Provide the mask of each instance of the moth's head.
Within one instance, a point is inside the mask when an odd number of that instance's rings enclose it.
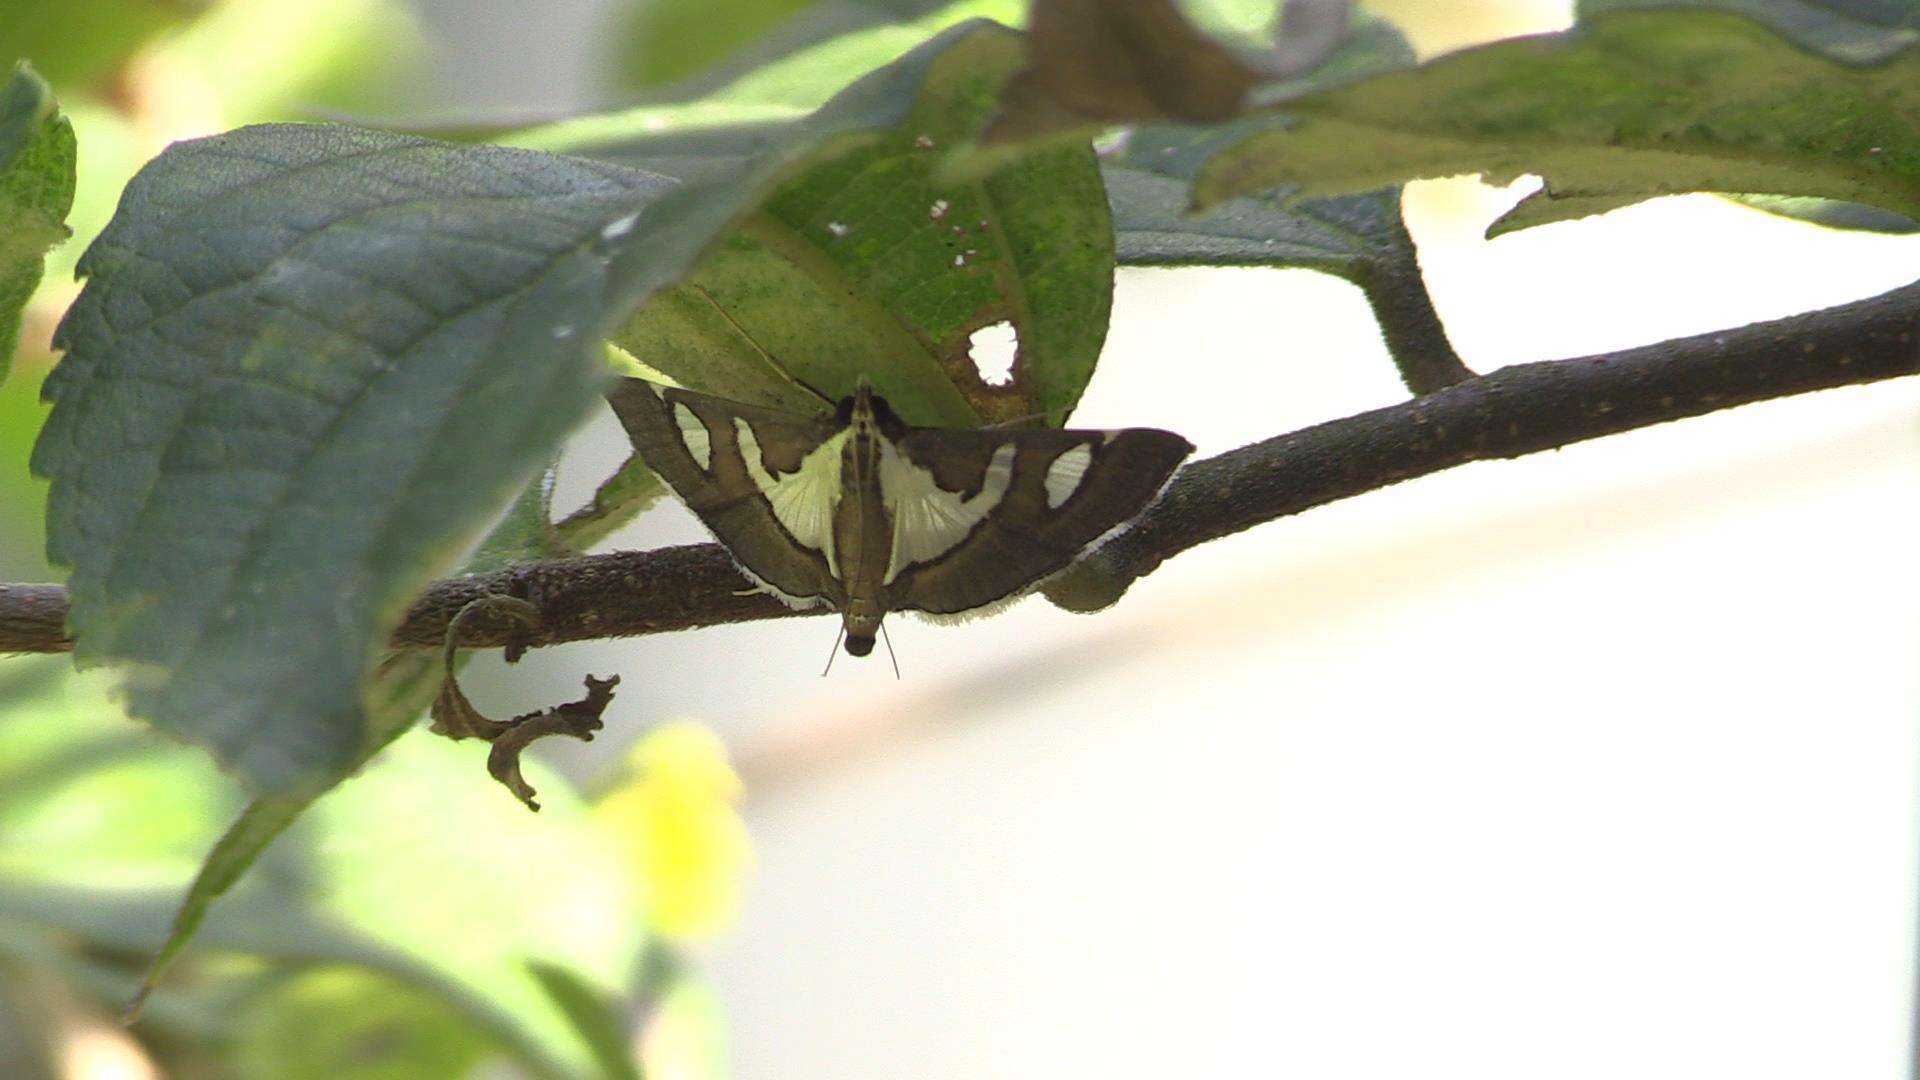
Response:
[[[859,605],[852,605],[843,614],[844,646],[848,654],[859,657],[867,656],[873,649],[883,614],[865,610]]]

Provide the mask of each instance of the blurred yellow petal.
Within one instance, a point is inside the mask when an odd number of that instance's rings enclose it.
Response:
[[[645,890],[653,930],[665,937],[684,940],[709,937],[730,925],[737,910],[742,877],[751,860],[747,830],[736,809],[744,789],[717,734],[699,724],[680,723],[663,726],[640,740],[629,757],[628,778],[604,795],[594,808],[596,820],[616,838]]]

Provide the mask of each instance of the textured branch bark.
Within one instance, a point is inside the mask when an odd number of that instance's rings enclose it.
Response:
[[[71,650],[73,643],[65,629],[68,601],[65,589],[57,585],[31,584],[0,584],[0,652],[61,652]]]
[[[1125,532],[1049,582],[1044,592],[1061,607],[1090,612],[1114,602],[1130,584],[1179,552],[1260,523],[1469,462],[1512,457],[1766,399],[1920,373],[1920,282],[1868,300],[1805,315],[1603,355],[1517,366],[1469,379],[1418,399],[1287,434],[1189,465],[1176,476],[1161,499]],[[543,562],[434,584],[410,610],[392,642],[403,649],[439,647],[449,620],[469,602],[491,593],[523,597],[540,608],[541,623],[531,634],[508,619],[476,618],[464,637],[471,646],[497,646],[523,639],[533,645],[653,633],[796,614],[769,596],[752,591],[721,548],[710,544]],[[0,586],[0,652],[58,652],[72,647],[63,629],[64,593],[55,586]]]

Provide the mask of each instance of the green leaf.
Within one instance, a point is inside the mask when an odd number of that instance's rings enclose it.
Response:
[[[615,35],[620,43],[616,74],[625,88],[643,89],[684,82],[700,74],[710,74],[713,67],[776,32],[789,49],[853,30],[868,22],[891,21],[893,13],[859,2],[834,3],[829,0],[661,0],[632,6],[623,12]],[[772,61],[764,46],[754,50],[761,64]]]
[[[417,731],[397,743],[337,797],[321,800],[208,919],[202,944],[274,955],[273,941],[255,939],[256,927],[283,936],[286,910],[312,909],[321,925],[340,925],[361,941],[359,951],[338,958],[364,962],[370,954],[390,954],[382,969],[422,978],[533,1057],[571,1075],[592,1075],[593,1049],[524,964],[530,957],[561,966],[604,991],[624,986],[639,957],[645,921],[614,849],[591,827],[584,807],[556,775],[539,776],[544,812],[533,816],[481,778],[485,754]]]
[[[1360,285],[1371,301],[1405,304],[1405,290],[1420,291],[1417,253],[1401,217],[1401,187],[1395,185],[1355,195],[1296,200],[1286,191],[1239,197],[1198,213],[1191,210],[1191,182],[1207,159],[1272,122],[1270,117],[1250,117],[1211,126],[1148,124],[1131,129],[1102,153],[1102,169],[1113,210],[1118,261],[1124,265],[1251,265],[1304,267],[1334,274]],[[1310,77],[1318,80],[1338,80],[1412,65],[1413,50],[1390,24],[1373,19],[1359,24],[1330,62]],[[1444,339],[1431,346],[1445,353]],[[1421,292],[1419,303],[1431,308]]]
[[[129,726],[107,699],[102,678],[71,673],[63,657],[10,658],[0,685],[0,880],[55,880],[79,886],[108,885],[131,888],[163,888],[191,873],[199,855],[233,805],[232,792],[204,756],[186,747],[157,742],[147,733]],[[137,813],[115,812],[134,805],[143,808]]]
[[[1502,231],[1602,210],[1659,194],[1693,190],[1818,196],[1878,206],[1910,216],[1920,213],[1920,94],[1920,52],[1909,48],[1873,67],[1845,67],[1809,52],[1748,17],[1708,10],[1600,11],[1568,33],[1510,40],[1448,55],[1412,71],[1384,76],[1284,103],[1289,121],[1240,142],[1208,162],[1195,187],[1198,206],[1289,184],[1298,198],[1349,192],[1413,178],[1481,171],[1498,180],[1531,171],[1546,176],[1546,188],[1495,226]]]
[[[532,816],[482,782],[482,753],[419,733],[306,814],[205,920],[201,948],[295,962],[342,962],[374,967],[450,1002],[547,1075],[597,1077],[594,1047],[524,961],[556,964],[605,994],[625,987],[639,960],[643,920],[619,853],[592,825],[586,808],[556,776],[540,776],[546,811]],[[78,678],[34,697],[10,695],[0,719],[0,755],[8,782],[0,802],[0,925],[51,927],[115,952],[152,952],[165,937],[175,894],[230,803],[233,788],[200,755],[128,727],[100,702],[97,680]],[[230,838],[223,853],[243,846]]]
[[[1894,234],[1908,234],[1920,231],[1920,222],[1900,214],[1858,204],[1803,197],[1756,195],[1729,195],[1732,200],[1770,213],[1835,229]]]
[[[978,18],[1017,24],[1027,7],[1021,0],[816,0],[800,15],[784,23],[714,69],[661,89],[652,100],[677,102],[698,98],[743,102],[778,103],[805,110],[818,106],[851,78],[893,62],[951,28]],[[752,22],[717,19],[710,3],[703,10],[679,0],[649,4],[640,17],[677,18],[676,8],[686,13],[681,26],[701,32],[724,27],[727,33],[751,27]],[[656,55],[698,56],[702,50],[697,46],[686,48],[671,35],[660,38]],[[778,0],[783,7],[793,0]]]
[[[482,1057],[496,1050],[493,1042],[441,997],[374,971],[349,967],[326,967],[294,976],[244,1003],[231,1056],[238,1077],[274,1077],[278,1080],[411,1080],[422,1077],[467,1076]]]
[[[590,984],[568,969],[535,960],[529,964],[530,971],[592,1049],[598,1066],[606,1080],[640,1080],[639,1070],[635,1067],[626,1008],[621,1000]]]
[[[1084,145],[1028,153],[989,177],[952,184],[937,181],[942,149],[972,140],[993,113],[1001,85],[1023,61],[1019,35],[990,23],[951,31],[913,99],[901,99],[895,125],[878,140],[794,177],[712,253],[690,280],[634,313],[614,340],[641,362],[683,383],[725,396],[805,410],[819,407],[806,391],[783,378],[758,350],[762,348],[803,382],[834,398],[851,392],[859,377],[868,375],[896,409],[913,422],[959,426],[1037,415],[1063,421],[1091,375],[1104,334],[1111,296],[1111,232],[1096,161]],[[793,134],[785,126],[761,125],[586,146],[582,152],[655,170],[704,177],[728,170],[740,156]],[[1010,385],[984,383],[969,354],[971,334],[1002,321],[1011,324],[1021,342]]]
[[[665,495],[668,488],[646,466],[637,454],[632,454],[597,487],[591,502],[555,525],[556,540],[564,548],[578,553],[590,550]]]
[[[602,370],[592,344],[613,300],[605,225],[648,206],[673,185],[663,179],[603,165],[332,127],[267,125],[174,147],[142,172],[80,268],[92,278],[56,338],[69,354],[45,384],[54,407],[35,450],[34,469],[50,478],[49,555],[70,567],[80,661],[137,664],[127,692],[135,714],[200,743],[262,790],[279,792],[339,775],[362,751],[364,676],[380,639],[414,589],[450,563],[490,512],[521,486],[596,398]]]
[[[774,85],[780,87],[779,99],[792,102],[810,86],[816,95],[801,104],[819,104],[852,73],[880,67],[954,24],[981,17],[1017,26],[1027,7],[1021,0],[653,0],[630,8],[615,34],[619,41],[618,77],[630,88],[647,91],[646,100],[660,102],[761,94]]]
[[[1209,158],[1273,123],[1263,115],[1210,126],[1147,124],[1135,128],[1102,156],[1102,169],[1113,211],[1118,261],[1125,265],[1255,265],[1308,267],[1358,279],[1371,265],[1412,263],[1415,253],[1402,223],[1398,185],[1352,196],[1296,200],[1291,190],[1240,197],[1196,214],[1191,207],[1191,183]],[[1391,25],[1371,18],[1360,23],[1315,79],[1344,79],[1410,67],[1414,51]]]
[[[462,567],[462,573],[475,574],[488,573],[516,563],[563,556],[568,553],[555,532],[552,517],[552,498],[557,466],[549,466],[537,475],[507,509],[505,514]]]
[[[1289,206],[1280,195],[1238,198],[1201,215],[1188,214],[1189,185],[1149,170],[1112,164],[1103,170],[1114,213],[1118,260],[1121,265],[1178,266],[1184,265],[1297,266],[1342,273],[1355,264],[1411,249],[1396,224],[1400,210],[1398,185],[1368,194],[1313,200]]]
[[[136,995],[128,1004],[127,1014],[136,1016],[163,976],[202,927],[215,901],[227,893],[291,824],[312,805],[313,800],[295,797],[269,797],[253,800],[215,844],[189,886],[165,936],[148,965]]]
[[[74,197],[76,143],[70,123],[59,113],[49,86],[23,61],[0,92],[0,380],[6,379],[19,336],[22,310],[41,280],[45,252],[70,234],[64,222]]]
[[[149,0],[9,0],[5,18],[0,20],[0,64],[29,59],[50,80],[63,87],[97,85],[108,80],[137,50],[164,31],[192,19],[211,7],[214,0],[184,0],[160,4]]]
[[[161,64],[181,64],[219,101],[220,113],[232,123],[282,119],[287,117],[389,110],[408,99],[410,77],[417,78],[426,39],[410,6],[397,0],[250,0],[212,4],[206,15],[166,38],[155,51]]]
[[[1585,20],[1606,12],[1687,8],[1720,11],[1740,15],[1765,25],[1797,45],[1842,63],[1864,66],[1884,62],[1920,40],[1920,9],[1909,0],[1579,0],[1576,6],[1577,19]]]
[[[524,148],[583,154],[598,146],[615,151],[629,142],[649,142],[669,133],[692,133],[697,146],[686,159],[689,165],[716,160],[715,149],[701,145],[715,128],[769,125],[741,140],[736,151],[749,157],[791,137],[788,121],[801,120],[846,87],[849,78],[894,64],[897,74],[914,66],[909,54],[966,22],[986,19],[1015,24],[1025,10],[1024,0],[957,0],[933,7],[909,21],[898,21],[888,0],[821,0],[812,13],[794,21],[792,37],[780,31],[715,71],[648,96],[648,102],[628,109],[507,132],[492,141]],[[902,0],[901,15],[919,12],[918,0]],[[694,172],[668,167],[666,174],[689,179]],[[845,8],[851,14],[845,20],[832,14]]]
[[[166,938],[151,959],[129,1011],[136,1012],[177,957],[198,932],[214,903],[238,882],[280,834],[306,812],[319,795],[315,793],[254,799],[207,854],[175,913]],[[377,670],[369,693],[367,750],[353,768],[358,768],[406,731],[426,709],[440,686],[441,657],[435,653],[393,655]],[[534,479],[463,567],[471,573],[546,556],[555,540],[550,518],[552,482],[550,469]]]

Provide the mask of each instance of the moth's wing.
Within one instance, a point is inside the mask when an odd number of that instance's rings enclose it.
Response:
[[[1193,447],[1181,436],[1156,429],[1027,431],[911,429],[885,447],[881,463],[881,489],[894,523],[894,537],[883,593],[885,607],[945,614],[965,612],[995,602],[1066,566],[1088,545],[1138,513],[1151,501]]]
[[[827,417],[807,417],[747,405],[639,379],[623,378],[606,395],[641,459],[677,493],[751,576],[793,605],[844,602],[833,553],[832,520],[840,492],[839,467],[843,428]]]

